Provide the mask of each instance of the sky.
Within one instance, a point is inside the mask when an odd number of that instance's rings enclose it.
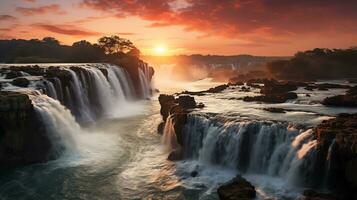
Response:
[[[61,43],[71,45],[74,41],[85,40],[96,42],[98,38],[107,35],[117,35],[129,39],[146,55],[211,54],[230,55],[245,54],[275,56],[288,56],[293,55],[298,51],[302,51],[314,48],[345,48],[357,46],[357,0],[70,0],[0,0],[0,39],[21,39],[42,38],[48,36],[57,38]]]

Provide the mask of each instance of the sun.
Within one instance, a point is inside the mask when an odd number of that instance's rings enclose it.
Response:
[[[167,50],[166,46],[162,45],[159,45],[155,47],[154,50],[155,54],[159,55],[163,55],[167,54]]]

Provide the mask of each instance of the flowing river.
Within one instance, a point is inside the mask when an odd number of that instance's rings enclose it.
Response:
[[[69,111],[57,101],[43,94],[37,93],[30,93],[33,104],[43,118],[49,120],[46,130],[58,134],[51,135],[53,141],[58,141],[55,147],[62,155],[59,159],[42,164],[31,165],[1,172],[0,179],[0,199],[34,199],[38,200],[59,199],[95,199],[99,200],[124,199],[217,199],[217,186],[228,181],[238,173],[236,165],[239,160],[238,152],[247,147],[240,143],[240,135],[249,134],[248,137],[257,137],[255,144],[248,145],[254,150],[245,156],[250,164],[246,167],[250,173],[243,175],[257,187],[258,199],[295,199],[303,189],[289,184],[286,179],[298,174],[293,166],[303,165],[293,156],[307,157],[315,144],[308,129],[323,120],[342,112],[353,112],[357,110],[329,109],[314,101],[334,94],[346,92],[342,89],[309,92],[302,89],[297,90],[299,97],[296,101],[274,105],[288,110],[287,114],[272,114],[262,110],[263,104],[247,103],[234,99],[246,94],[232,87],[221,93],[196,97],[196,101],[205,103],[206,107],[202,110],[195,111],[195,116],[189,116],[189,121],[186,127],[188,135],[192,134],[192,139],[188,141],[191,148],[186,153],[189,159],[177,162],[167,161],[169,150],[162,142],[161,136],[157,132],[157,127],[162,120],[157,94],[149,99],[135,102],[119,99],[120,105],[115,104],[118,100],[115,94],[129,93],[130,89],[121,88],[120,77],[124,76],[122,72],[109,74],[109,83],[105,82],[96,69],[90,68],[88,73],[95,77],[97,85],[111,84],[117,93],[107,95],[104,87],[97,87],[103,97],[100,102],[106,118],[82,127],[78,125]],[[198,91],[220,84],[207,79],[194,82],[173,82],[159,78],[157,86],[164,93],[175,93],[183,90]],[[88,106],[88,100],[82,98],[84,94],[76,97],[84,112],[80,119],[95,119],[93,108]],[[74,81],[72,91],[85,90],[84,84]],[[280,142],[272,146],[266,142],[277,136],[282,137]],[[287,124],[287,123],[303,125],[303,129]],[[58,98],[68,94],[52,94]],[[288,157],[287,161],[279,159],[283,156]],[[51,87],[47,83],[48,91],[52,91]],[[147,89],[142,93],[148,97]],[[144,78],[142,84],[148,86]],[[70,90],[68,96],[74,96]],[[306,98],[307,92],[312,98]],[[293,155],[284,155],[290,151]],[[192,176],[192,172],[199,173]],[[250,95],[255,95],[253,90]]]

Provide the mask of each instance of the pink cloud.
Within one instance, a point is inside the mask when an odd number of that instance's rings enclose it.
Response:
[[[58,14],[62,15],[67,13],[66,12],[62,10],[58,4],[53,4],[44,6],[36,7],[30,7],[32,8],[26,7],[18,7],[17,6],[16,11],[24,15],[29,16],[47,14]]]
[[[101,33],[96,32],[92,31],[84,30],[78,27],[70,25],[64,25],[56,24],[58,25],[39,24],[34,24],[35,27],[51,32],[60,34],[65,35],[75,36],[79,37],[96,36],[101,35]]]

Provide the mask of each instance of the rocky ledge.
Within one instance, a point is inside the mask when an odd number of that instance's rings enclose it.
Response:
[[[317,155],[316,166],[320,169],[316,169],[318,176],[320,171],[322,173],[322,168],[325,167],[325,173],[327,170],[329,175],[325,183],[332,190],[339,194],[343,195],[345,199],[357,199],[357,175],[356,171],[357,167],[357,114],[341,114],[334,119],[324,121],[314,129],[316,139],[318,143],[317,148]]]
[[[339,95],[325,98],[322,104],[327,106],[342,107],[357,107],[357,86],[354,87],[349,89],[345,95]]]
[[[255,187],[252,184],[242,177],[238,175],[233,179],[227,183],[219,187],[217,191],[218,195],[221,200],[250,200],[255,199],[256,195]]]
[[[287,101],[288,100],[295,99],[297,98],[297,94],[290,91],[293,91],[297,89],[297,85],[296,83],[288,82],[281,82],[274,80],[263,80],[264,86],[260,87],[261,88],[260,93],[263,95],[255,96],[247,96],[243,98],[243,101],[250,102],[256,101],[260,102],[269,103],[283,103]],[[253,87],[254,83],[250,83],[250,86]]]
[[[201,108],[205,106],[202,104],[197,104],[194,98],[186,95],[175,98],[173,95],[169,95],[161,94],[159,97],[159,101],[161,108],[160,112],[163,118],[163,122],[159,124],[158,129],[158,134],[163,134],[164,130],[165,124],[169,116],[171,116],[172,120],[173,127],[175,131],[177,141],[180,146],[180,148],[173,150],[170,154],[168,158],[170,160],[178,160],[182,159],[182,148],[184,148],[184,144],[183,140],[182,131],[186,123],[187,115],[192,109],[197,108]]]
[[[44,162],[49,159],[49,153],[51,148],[51,144],[47,136],[45,129],[36,112],[28,95],[17,92],[7,92],[1,91],[0,94],[0,167],[3,168],[11,167],[33,163]]]

